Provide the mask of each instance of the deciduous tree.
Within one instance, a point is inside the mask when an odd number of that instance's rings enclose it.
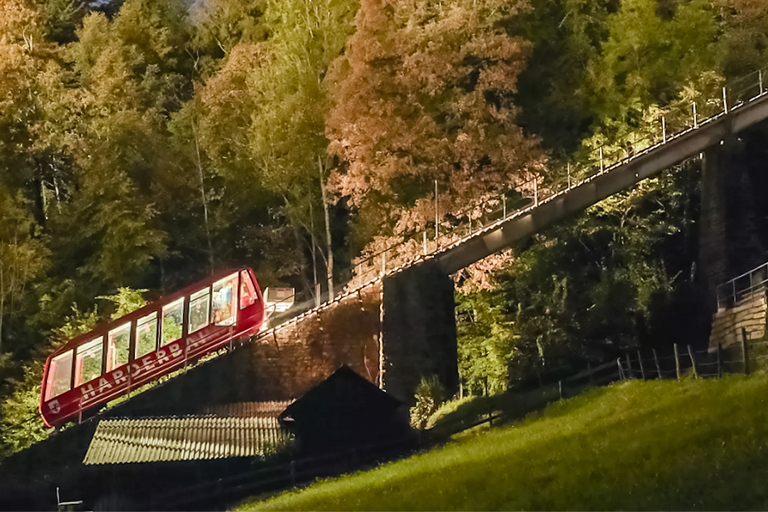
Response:
[[[379,205],[378,226],[398,224],[396,230],[410,228],[434,218],[433,193],[435,179],[441,186],[441,214],[463,209],[507,188],[542,162],[532,139],[525,137],[515,122],[517,108],[512,102],[518,76],[531,49],[522,39],[509,36],[502,27],[505,20],[528,8],[526,2],[517,0],[488,0],[439,3],[426,1],[364,0],[356,17],[356,30],[343,57],[335,63],[329,77],[332,89],[333,106],[327,121],[331,152],[342,161],[334,175],[335,189],[359,206],[369,202]],[[413,215],[402,215],[403,208],[413,209]]]

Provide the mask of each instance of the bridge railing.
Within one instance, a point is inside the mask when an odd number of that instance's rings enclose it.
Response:
[[[764,82],[768,72],[767,67],[726,84],[714,78],[706,85],[706,91],[686,90],[684,95],[690,99],[649,111],[635,129],[578,156],[574,162],[552,164],[546,176],[528,173],[527,177],[513,184],[509,190],[488,199],[480,205],[472,205],[459,212],[441,216],[437,225],[429,224],[420,230],[400,235],[388,246],[370,251],[353,261],[353,272],[348,285],[354,287],[451,247],[510,218],[520,215],[557,196],[592,179],[596,176],[612,170],[634,159],[701,127],[705,126],[740,107],[765,96],[768,88]]]
[[[724,85],[714,80],[705,94],[688,91],[691,101],[682,101],[650,113],[634,130],[579,155],[570,163],[555,162],[548,171],[546,176],[530,173],[510,185],[509,189],[480,203],[438,218],[438,222],[422,229],[400,235],[386,246],[372,250],[355,259],[350,272],[339,281],[344,284],[335,287],[334,298],[342,297],[376,281],[383,276],[432,257],[444,250],[458,245],[479,234],[493,229],[503,222],[524,214],[574,188],[582,185],[602,174],[607,173],[684,135],[719,119],[734,110],[768,95],[768,68],[764,68]],[[768,286],[768,274],[760,274],[763,266],[718,287],[718,304],[732,304]],[[318,301],[313,298],[296,304],[286,312],[272,317],[270,329],[259,334],[264,337],[273,329],[315,309]],[[325,292],[320,308],[326,307],[332,298]],[[736,282],[747,278],[751,284],[743,287]],[[217,357],[214,353],[201,361]],[[730,285],[731,293],[725,292]]]
[[[764,294],[768,286],[768,262],[757,267],[726,282],[718,286],[716,290],[718,309],[724,309],[737,305],[742,301],[751,299],[756,296]]]
[[[505,191],[458,211],[439,213],[440,200],[439,187],[436,199],[437,221],[428,222],[422,229],[380,238],[381,242],[353,260],[351,268],[340,280],[344,284],[336,288],[335,295],[352,290],[453,247],[514,217],[522,215],[564,193],[679,138],[684,135],[707,125],[748,103],[762,98],[768,94],[768,67],[727,83],[713,76],[702,86],[702,90],[686,89],[683,94],[686,99],[675,102],[663,108],[655,108],[646,112],[633,131],[616,135],[612,140],[603,140],[597,147],[582,149],[571,162],[552,161],[545,175],[528,171]],[[315,300],[308,300],[281,317],[287,319],[314,307]]]

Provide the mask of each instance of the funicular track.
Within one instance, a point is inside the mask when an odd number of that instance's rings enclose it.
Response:
[[[426,230],[412,233],[400,242],[355,263],[355,275],[332,300],[313,307],[306,302],[294,308],[282,322],[247,339],[239,340],[200,360],[166,375],[151,387],[161,387],[181,376],[205,365],[220,355],[231,352],[248,343],[264,342],[307,318],[333,308],[342,301],[373,286],[381,286],[384,278],[428,260],[435,260],[442,271],[450,274],[539,231],[618,192],[631,188],[639,182],[689,158],[694,157],[725,139],[768,118],[768,91],[763,84],[763,70],[736,81],[738,88],[723,88],[723,98],[707,103],[715,112],[700,120],[694,105],[692,117],[673,133],[673,127],[664,118],[658,127],[643,127],[629,136],[636,143],[633,151],[624,155],[601,148],[587,162],[568,170],[568,174],[559,173],[560,178],[545,184],[539,177],[514,185],[513,190],[519,191],[530,202],[517,209],[508,211],[504,195],[490,200],[485,205],[486,216],[473,219],[469,209],[458,225],[448,227],[444,225],[436,226],[434,238],[430,241]],[[108,406],[86,421],[100,418],[113,412],[117,406]],[[141,399],[140,390],[120,403]]]

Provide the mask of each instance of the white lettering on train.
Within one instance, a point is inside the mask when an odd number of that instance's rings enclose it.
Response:
[[[165,350],[165,349],[162,348],[157,351],[157,364],[161,364],[168,361],[170,359],[169,358]]]
[[[137,379],[136,378],[141,372],[141,368],[137,362],[135,362],[131,364],[131,375],[133,379]]]
[[[171,358],[175,358],[181,355],[182,353],[182,348],[180,344],[174,344],[169,347],[171,352]]]
[[[155,363],[153,360],[153,354],[147,354],[149,355],[143,357],[141,360],[142,367],[144,372],[147,372],[155,368]]]
[[[96,396],[96,391],[93,387],[93,383],[88,383],[87,385],[83,385],[81,388],[82,399],[87,399],[92,398]]]
[[[114,379],[115,385],[118,385],[126,381],[127,381],[127,377],[122,369],[117,369],[119,370],[115,370],[113,375]]]
[[[104,392],[104,391],[112,388],[113,387],[111,383],[105,378],[103,378],[103,377],[99,379],[99,392],[100,394]]]

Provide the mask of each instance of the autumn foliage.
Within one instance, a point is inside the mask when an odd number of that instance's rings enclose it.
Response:
[[[506,189],[542,163],[534,140],[525,136],[515,122],[517,108],[513,103],[517,77],[525,65],[530,48],[525,41],[505,33],[504,21],[529,7],[521,0],[456,1],[445,4],[423,0],[362,0],[355,22],[357,29],[344,56],[335,62],[329,74],[332,104],[327,120],[329,151],[341,160],[333,179],[337,192],[357,205],[378,204],[380,222],[398,232],[423,225],[434,216],[434,180],[438,180],[444,214],[478,204],[492,194]]]

